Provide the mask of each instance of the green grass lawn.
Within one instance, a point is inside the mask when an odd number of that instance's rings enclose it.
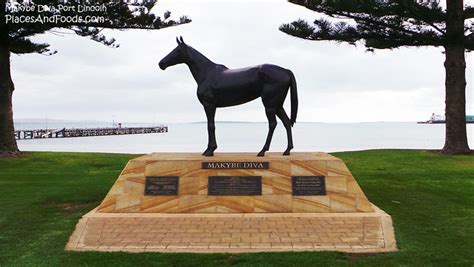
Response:
[[[394,253],[367,255],[348,255],[343,253],[327,252],[234,254],[195,254],[129,253],[65,252],[64,247],[78,220],[81,216],[99,204],[128,160],[137,155],[78,153],[30,153],[20,158],[0,159],[0,266],[73,266],[77,265],[100,266],[221,266],[225,265],[298,266],[334,265],[413,266],[474,266],[474,156],[446,156],[424,151],[394,150],[370,151],[338,153],[334,154],[346,162],[369,199],[380,208],[392,215],[399,251]]]

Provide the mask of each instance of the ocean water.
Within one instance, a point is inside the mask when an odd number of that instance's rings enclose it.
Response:
[[[390,122],[362,123],[305,123],[296,123],[293,132],[295,148],[293,151],[315,151],[330,152],[388,148],[401,149],[439,149],[443,147],[445,124],[418,124],[414,122],[394,123]],[[55,151],[88,152],[135,153],[168,152],[203,152],[207,145],[207,127],[205,123],[184,123],[182,124],[169,124],[169,133],[111,136],[18,140],[18,145],[22,151]],[[258,152],[264,144],[267,132],[267,123],[227,122],[216,122],[216,133],[218,145],[216,152]],[[285,130],[280,122],[276,129],[270,151],[281,152],[285,150],[287,144]],[[56,122],[48,124],[49,128],[111,127],[102,123],[77,123],[73,122],[61,123]],[[15,127],[21,129],[45,128],[45,124],[25,124],[19,123]],[[474,148],[474,124],[468,124],[468,136],[470,145]],[[151,126],[148,124],[124,124],[124,126]]]

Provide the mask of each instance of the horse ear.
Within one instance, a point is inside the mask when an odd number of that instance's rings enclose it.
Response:
[[[180,36],[180,40],[182,44],[186,44],[185,43],[182,36]]]
[[[176,41],[178,45],[181,44],[178,38],[179,37],[176,37]]]

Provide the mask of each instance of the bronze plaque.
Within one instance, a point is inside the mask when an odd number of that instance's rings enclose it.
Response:
[[[325,176],[292,176],[292,196],[309,196],[326,195]]]
[[[202,169],[269,169],[269,162],[202,162]]]
[[[179,181],[179,176],[147,176],[145,183],[145,195],[152,196],[165,196],[178,195]]]
[[[262,176],[208,176],[208,195],[217,196],[249,196],[262,195]]]

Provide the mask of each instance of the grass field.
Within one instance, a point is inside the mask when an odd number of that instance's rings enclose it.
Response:
[[[351,255],[333,252],[271,253],[245,254],[201,254],[119,253],[65,252],[64,247],[78,220],[81,216],[99,204],[128,160],[137,155],[78,153],[29,153],[20,158],[0,159],[0,266],[74,266],[78,265],[97,266],[221,266],[229,265],[246,266],[317,266],[352,265],[395,266],[474,266],[474,156],[446,156],[424,151],[394,150],[370,151],[338,153],[334,154],[345,161],[370,200],[388,213],[392,215],[399,251],[394,253],[370,255]]]

